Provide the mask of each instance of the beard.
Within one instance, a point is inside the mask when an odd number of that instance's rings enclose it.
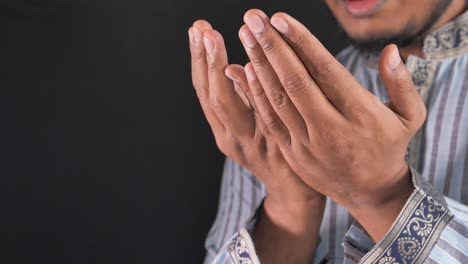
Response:
[[[445,12],[452,2],[454,0],[438,0],[437,2],[431,10],[431,14],[422,25],[417,25],[414,19],[409,22],[400,32],[391,34],[381,34],[368,37],[364,39],[359,39],[349,36],[344,29],[344,28],[333,15],[329,8],[328,11],[332,18],[338,26],[341,31],[346,35],[348,43],[354,46],[358,49],[365,52],[381,52],[388,44],[396,44],[398,47],[403,48],[419,41],[422,41],[424,37],[428,32]]]

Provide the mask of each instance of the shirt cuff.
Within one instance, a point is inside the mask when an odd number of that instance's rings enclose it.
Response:
[[[261,264],[256,253],[254,245],[251,237],[248,231],[243,227],[234,237],[228,245],[227,250],[229,253],[234,264]]]
[[[231,258],[232,263],[237,264],[260,264],[260,262],[255,249],[251,235],[250,235],[254,228],[257,221],[260,210],[259,210],[263,205],[263,201],[257,210],[256,210],[254,214],[246,224],[244,228],[240,229],[240,231],[233,235],[230,241],[225,245],[224,250],[228,252]]]
[[[359,224],[355,220],[347,233],[343,242],[345,253],[345,257],[349,260],[356,260],[348,262],[389,264],[400,263],[423,263],[436,243],[441,233],[446,226],[453,215],[449,210],[443,196],[434,191],[430,185],[423,180],[419,174],[411,167],[412,181],[415,189],[406,203],[390,229],[381,241],[375,244],[370,237]]]

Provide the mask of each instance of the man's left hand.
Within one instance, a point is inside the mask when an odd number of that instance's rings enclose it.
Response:
[[[301,23],[284,13],[275,14],[270,21],[264,13],[258,10],[250,10],[244,17],[245,24],[240,31],[240,36],[251,62],[245,68],[260,116],[276,140],[289,164],[308,185],[333,199],[346,208],[364,227],[375,240],[379,240],[388,230],[413,190],[408,166],[405,161],[406,149],[411,139],[423,123],[426,116],[426,108],[414,86],[411,77],[400,57],[396,46],[390,45],[382,53],[379,68],[381,78],[387,90],[390,101],[387,106],[362,86],[322,45]]]

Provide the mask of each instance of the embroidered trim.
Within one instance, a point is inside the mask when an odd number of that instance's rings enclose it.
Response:
[[[255,254],[255,250],[253,244],[250,239],[250,237],[248,233],[245,229],[241,229],[238,235],[235,236],[229,244],[227,248],[229,252],[234,263],[239,264],[258,264],[260,263],[257,256]]]
[[[466,12],[453,21],[430,33],[426,36],[424,40],[423,51],[428,59],[440,59],[446,57],[455,56],[459,54],[468,50],[468,12]]]
[[[411,72],[412,78],[417,90],[422,91],[420,90],[424,88],[430,86],[432,82],[434,73],[436,69],[436,65],[433,61],[416,58],[413,58],[413,61],[408,61],[407,67]]]
[[[425,54],[425,58],[429,60],[438,60],[459,55],[460,54],[468,51],[468,11],[454,20],[435,30],[429,33],[424,37],[423,44],[423,53]],[[368,68],[377,69],[380,57],[380,53],[369,53],[365,54]]]
[[[423,263],[432,249],[441,233],[453,215],[448,209],[441,195],[431,192],[432,188],[423,182],[411,167],[413,175],[413,182],[416,188],[405,205],[396,221],[386,236],[383,241],[379,242],[359,263],[369,263],[388,264],[401,263],[405,264],[414,263]]]

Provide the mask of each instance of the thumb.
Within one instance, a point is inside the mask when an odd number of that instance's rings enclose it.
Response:
[[[404,124],[407,127],[414,131],[418,130],[426,118],[426,108],[422,99],[415,88],[411,76],[401,59],[398,49],[396,45],[390,44],[382,52],[379,66],[380,76],[387,91],[390,100],[389,104],[389,108],[399,115],[400,119]]]

